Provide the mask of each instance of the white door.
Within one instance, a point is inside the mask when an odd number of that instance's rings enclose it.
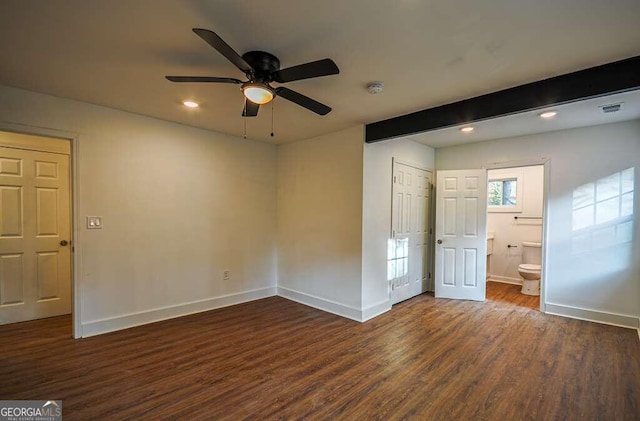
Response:
[[[436,236],[435,297],[484,301],[486,289],[486,231],[487,183],[486,170],[437,171],[436,208]]]
[[[416,218],[416,222],[412,229],[410,240],[410,246],[414,253],[410,252],[410,272],[412,281],[411,292],[411,297],[424,293],[430,289],[430,260],[432,239],[431,238],[430,213],[432,180],[432,176],[431,172],[420,169],[413,169],[416,177],[415,189],[416,207],[415,212]],[[412,253],[415,257],[411,260]],[[412,267],[411,262],[415,263]]]
[[[388,277],[390,284],[390,299],[393,304],[420,294],[427,290],[428,272],[429,238],[429,216],[428,211],[430,204],[431,176],[430,172],[394,161],[393,170],[392,231],[388,246]]]
[[[388,247],[388,276],[390,283],[390,299],[393,304],[410,298],[411,285],[409,271],[409,240],[412,222],[412,209],[414,205],[413,176],[411,167],[394,162],[393,166],[392,205],[392,232]]]
[[[0,147],[0,324],[16,322],[71,313],[71,275],[69,155]]]

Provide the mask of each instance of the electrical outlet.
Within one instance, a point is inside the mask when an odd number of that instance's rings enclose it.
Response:
[[[230,270],[226,269],[227,270],[223,270],[222,276],[223,274],[223,280],[229,280],[230,278]]]

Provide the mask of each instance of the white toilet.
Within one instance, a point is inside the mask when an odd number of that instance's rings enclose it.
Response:
[[[518,272],[523,279],[521,293],[528,295],[540,295],[541,262],[541,242],[522,242],[522,264],[519,265]]]

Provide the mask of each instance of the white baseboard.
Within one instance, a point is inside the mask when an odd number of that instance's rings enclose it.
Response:
[[[386,300],[379,303],[373,305],[366,308],[362,309],[361,321],[364,322],[368,320],[372,319],[392,309],[391,301]]]
[[[276,294],[276,286],[259,289],[216,297],[204,300],[171,306],[163,308],[140,312],[104,319],[86,322],[82,324],[82,337],[88,337],[160,321],[238,304],[277,295]]]
[[[640,334],[640,317],[599,311],[591,310],[569,306],[550,303],[545,303],[545,313],[577,319],[627,328],[638,329]]]
[[[362,321],[362,312],[360,309],[330,300],[304,293],[287,288],[281,287],[277,287],[277,295],[302,304],[324,311],[334,314],[360,322]]]
[[[522,281],[520,278],[516,278],[500,276],[491,274],[487,274],[487,281],[490,281],[503,283],[519,285],[522,285]]]

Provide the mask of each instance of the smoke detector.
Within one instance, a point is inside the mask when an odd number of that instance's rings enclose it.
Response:
[[[624,103],[617,103],[613,104],[609,104],[600,106],[599,107],[603,113],[611,113],[618,112],[621,108],[623,104]]]
[[[384,88],[384,84],[381,82],[372,82],[367,85],[367,91],[371,94],[378,94],[382,92]]]

